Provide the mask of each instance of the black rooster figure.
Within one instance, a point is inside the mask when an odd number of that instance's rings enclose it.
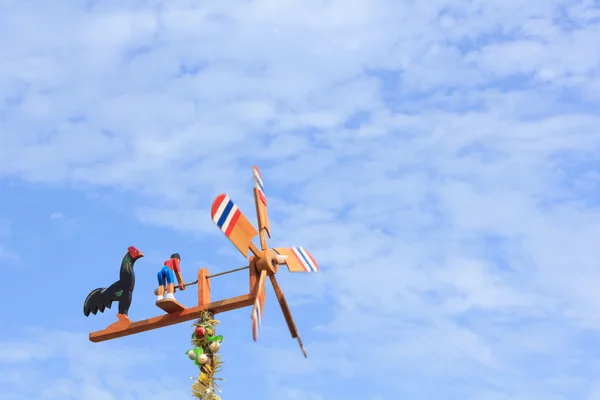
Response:
[[[144,256],[137,248],[130,246],[122,261],[120,271],[120,279],[107,288],[97,288],[90,293],[85,300],[83,310],[85,317],[89,316],[90,312],[95,315],[99,310],[102,314],[106,308],[111,308],[112,302],[119,301],[118,315],[117,313],[118,322],[112,325],[116,328],[119,326],[126,326],[131,322],[128,316],[128,311],[132,301],[132,294],[135,286],[134,263],[140,258]]]

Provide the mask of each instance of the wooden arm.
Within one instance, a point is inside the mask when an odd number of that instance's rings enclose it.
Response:
[[[111,329],[110,327],[104,330],[90,333],[89,340],[95,343],[127,336],[172,325],[198,318],[199,311],[207,310],[216,314],[253,305],[255,299],[249,294],[241,296],[226,299],[185,309],[183,311],[171,314],[167,314],[131,323],[127,327],[119,329]]]

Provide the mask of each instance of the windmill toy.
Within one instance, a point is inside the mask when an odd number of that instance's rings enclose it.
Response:
[[[83,311],[85,316],[110,309],[114,301],[120,303],[116,321],[103,330],[90,333],[89,338],[91,342],[101,342],[144,332],[196,319],[192,336],[193,348],[185,353],[200,369],[200,374],[192,389],[193,396],[201,400],[219,400],[215,374],[220,370],[221,362],[218,353],[223,337],[215,332],[218,321],[213,318],[215,314],[251,306],[252,335],[255,342],[258,338],[266,296],[265,285],[267,276],[271,282],[292,337],[296,338],[305,358],[306,353],[284,295],[276,279],[280,266],[285,265],[290,272],[318,272],[318,265],[308,251],[301,247],[279,248],[268,248],[267,237],[271,238],[264,185],[259,169],[255,165],[253,169],[254,179],[254,195],[258,225],[258,231],[225,193],[218,195],[213,202],[211,210],[212,220],[248,261],[247,266],[210,275],[206,268],[200,268],[197,272],[197,280],[184,285],[179,262],[182,258],[175,252],[158,274],[159,288],[153,292],[159,299],[154,303],[164,312],[160,315],[134,322],[130,320],[128,312],[132,302],[135,283],[134,264],[144,255],[131,245],[122,260],[119,279],[107,288],[99,288],[91,291],[84,301]],[[249,293],[211,302],[210,289],[212,279],[247,269],[249,270]],[[177,290],[172,275],[176,275],[180,291],[191,285],[197,285],[197,305],[187,307],[177,301],[173,294]],[[252,241],[258,234],[260,242],[260,250]]]
[[[258,224],[258,232],[233,202],[227,194],[221,194],[215,199],[212,206],[211,215],[214,222],[241,253],[244,257],[248,258],[248,249],[253,253],[249,260],[249,265],[251,276],[251,287],[254,280],[258,280],[254,295],[255,299],[251,315],[253,340],[257,342],[262,319],[263,311],[266,298],[265,285],[266,278],[269,277],[292,337],[297,340],[303,354],[306,358],[308,356],[305,350],[286,300],[276,278],[280,265],[285,265],[290,272],[318,272],[318,265],[308,251],[302,247],[282,248],[268,248],[267,237],[271,238],[267,208],[267,202],[262,178],[258,167],[254,166],[254,195]],[[258,233],[260,240],[260,251],[251,241]]]

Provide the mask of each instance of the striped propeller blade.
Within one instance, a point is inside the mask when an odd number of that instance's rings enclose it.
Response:
[[[258,340],[261,325],[264,306],[266,298],[266,292],[264,287],[267,273],[263,270],[260,275],[257,286],[256,298],[254,303],[252,312],[251,316],[252,320],[252,326],[253,340],[256,341]]]
[[[258,167],[254,165],[253,169],[253,173],[255,184],[256,189],[259,191],[259,197],[262,203],[266,206],[267,202],[264,190],[264,185],[260,171]]]
[[[253,166],[253,173],[255,186],[254,191],[258,223],[258,230],[260,234],[261,247],[264,251],[267,249],[266,236],[271,237],[268,215],[267,208],[267,201],[264,189],[264,184],[259,170],[257,166]]]
[[[316,262],[312,256],[307,250],[302,247],[298,246],[299,247],[287,248],[275,248],[274,251],[279,254],[288,257],[283,263],[287,265],[289,272],[318,272],[319,268]]]
[[[252,240],[258,233],[257,231],[233,202],[227,194],[220,194],[214,199],[211,210],[211,216],[213,221],[226,236],[247,259],[248,253]]]
[[[294,321],[290,310],[284,295],[276,279],[275,275],[270,275],[269,277],[273,286],[277,298],[281,308],[292,337],[296,339],[303,354],[306,359],[307,355],[305,350]]]

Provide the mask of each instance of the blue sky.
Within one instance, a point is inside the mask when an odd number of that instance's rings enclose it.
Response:
[[[424,2],[371,0],[281,1],[233,1],[223,5],[205,1],[7,1],[0,2],[0,259],[5,298],[0,335],[0,379],[4,399],[121,400],[187,398],[197,369],[185,356],[192,328],[186,323],[101,344],[90,344],[86,335],[115,321],[114,312],[84,318],[81,304],[91,289],[113,283],[126,248],[133,244],[147,255],[136,265],[137,281],[130,316],[137,320],[157,315],[153,293],[156,273],[170,253],[181,253],[184,280],[192,281],[199,266],[217,272],[242,266],[245,261],[210,221],[210,204],[217,194],[226,191],[253,222],[252,165],[260,166],[269,202],[273,247],[301,245],[309,249],[321,267],[320,274],[278,274],[310,358],[304,359],[289,334],[273,293],[269,286],[260,342],[252,342],[250,308],[220,315],[224,362],[224,399],[322,400],[339,399],[436,399],[501,400],[600,399],[599,279],[600,195],[600,3],[596,1],[436,0]],[[247,291],[247,275],[242,273],[213,282],[213,299],[239,295]],[[183,304],[194,304],[194,290],[177,296]]]

